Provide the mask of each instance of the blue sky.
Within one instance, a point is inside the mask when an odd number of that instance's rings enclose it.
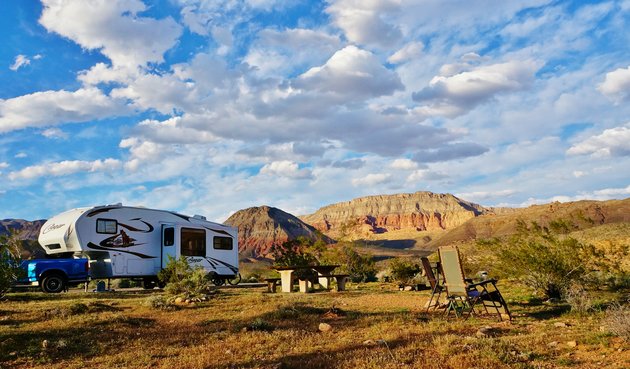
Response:
[[[488,206],[525,206],[553,201],[628,198],[630,192],[630,1],[476,1],[330,0],[326,1],[222,0],[91,0],[1,1],[0,48],[0,218],[43,219],[70,208],[119,202],[204,215],[221,222],[235,211],[251,206],[272,205],[300,216],[325,205],[367,195],[422,191],[445,192]]]

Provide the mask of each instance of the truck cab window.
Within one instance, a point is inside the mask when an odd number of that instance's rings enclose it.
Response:
[[[116,234],[117,232],[117,222],[116,220],[108,219],[97,219],[96,226],[96,232],[98,233],[111,234]]]
[[[206,243],[205,230],[201,229],[185,228],[181,228],[181,255],[186,256],[197,256],[206,257]]]

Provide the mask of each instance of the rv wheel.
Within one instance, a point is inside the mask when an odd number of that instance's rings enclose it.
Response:
[[[226,282],[227,281],[223,278],[219,276],[214,276],[211,280],[214,285],[217,286],[221,286],[225,284]]]
[[[240,283],[242,278],[241,277],[240,273],[236,273],[238,274],[233,277],[233,278],[227,280],[230,285],[236,285]]]
[[[63,277],[57,274],[52,274],[45,276],[41,282],[41,288],[44,292],[49,293],[57,293],[62,292],[65,288],[65,281]]]
[[[155,288],[158,284],[157,280],[150,278],[146,278],[144,279],[143,280],[143,288],[149,290],[151,290]]]

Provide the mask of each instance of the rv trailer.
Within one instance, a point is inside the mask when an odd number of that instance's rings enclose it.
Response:
[[[127,278],[143,280],[146,288],[152,288],[158,283],[157,275],[166,265],[170,257],[179,258],[184,255],[192,266],[201,265],[209,274],[216,285],[239,276],[237,230],[236,228],[208,221],[202,216],[186,216],[175,212],[116,204],[112,205],[72,209],[51,218],[41,228],[38,240],[48,255],[88,257],[90,274],[93,279]]]

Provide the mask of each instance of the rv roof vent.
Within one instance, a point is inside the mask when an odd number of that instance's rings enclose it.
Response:
[[[194,215],[193,218],[197,219],[206,220],[206,217],[201,215]]]
[[[118,202],[120,203],[110,204],[107,206],[122,206],[122,203]]]

